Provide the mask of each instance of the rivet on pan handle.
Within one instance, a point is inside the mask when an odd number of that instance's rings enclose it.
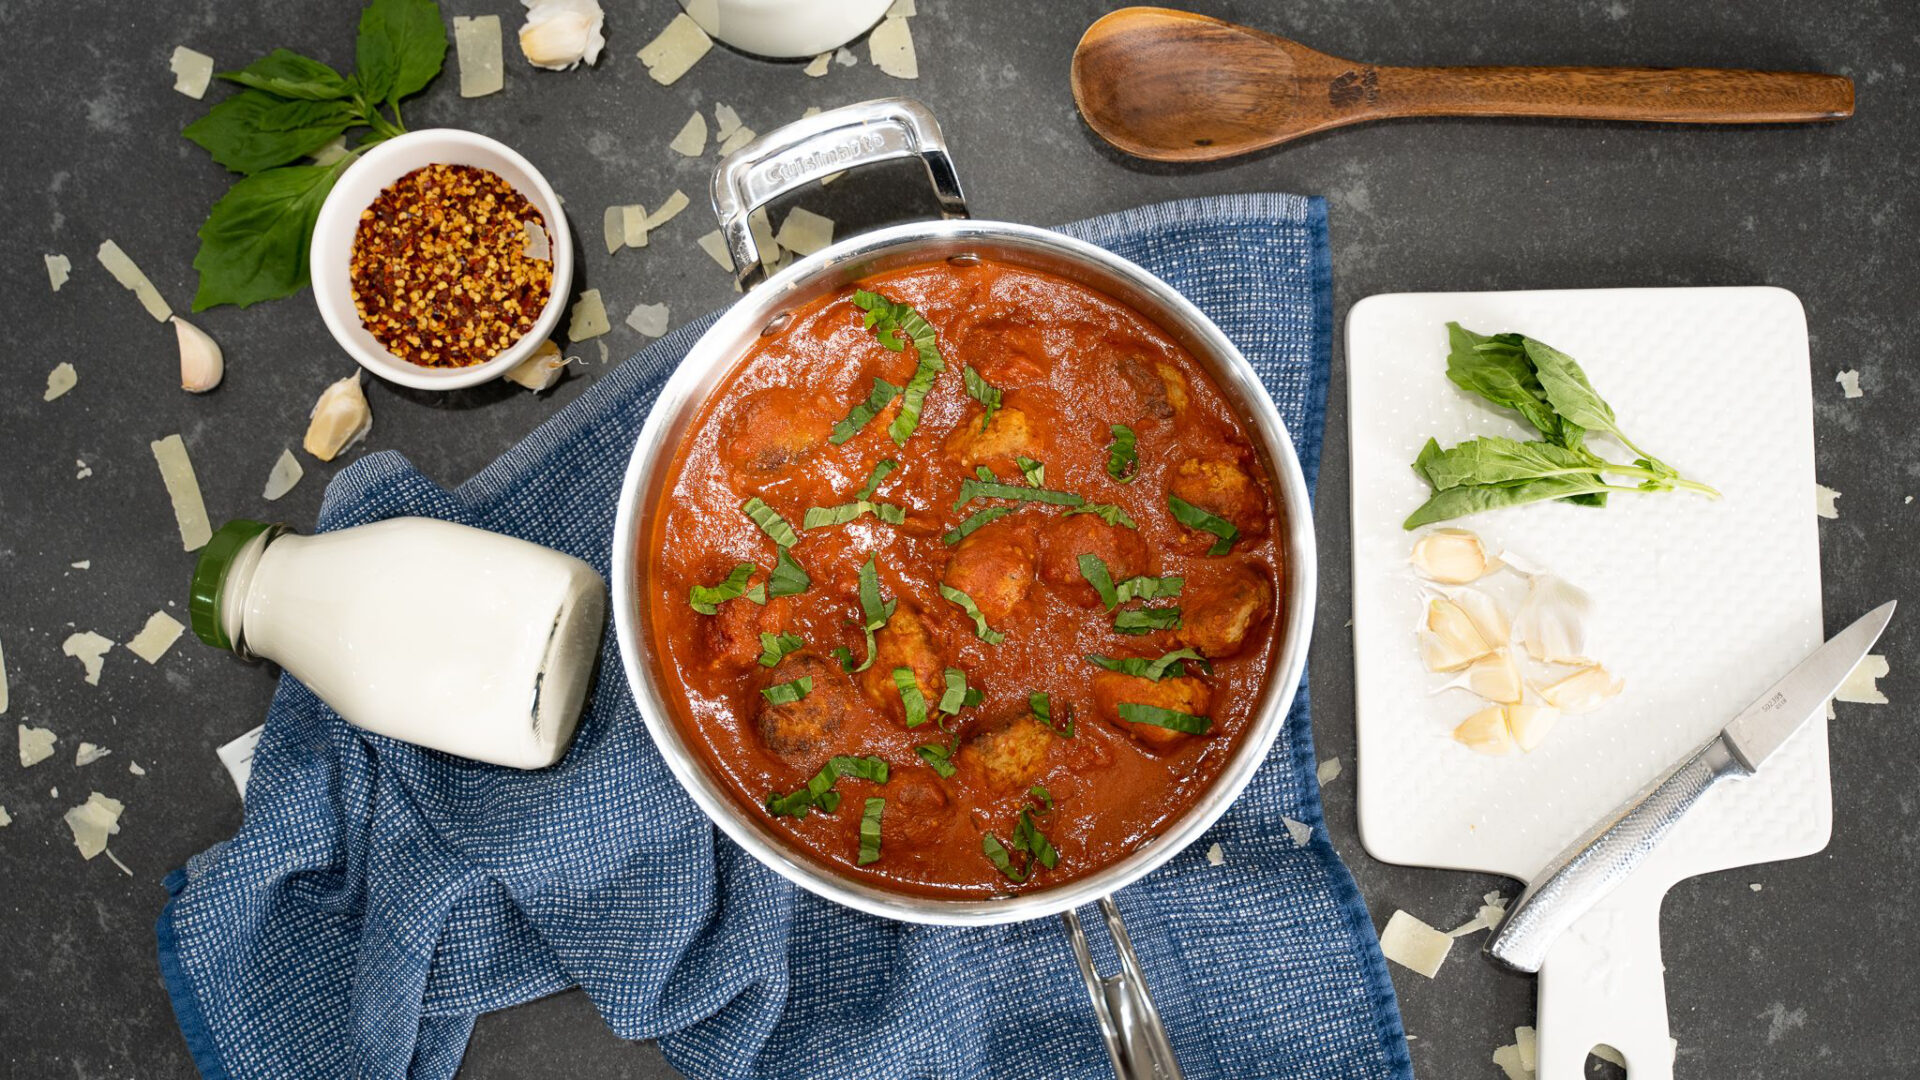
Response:
[[[1102,977],[1095,967],[1087,939],[1076,911],[1070,909],[1062,914],[1117,1080],[1183,1080],[1183,1075],[1145,981],[1144,974],[1112,897],[1102,897],[1098,902],[1121,965],[1121,974]]]
[[[759,137],[722,159],[712,181],[711,198],[740,286],[749,288],[763,273],[758,246],[748,225],[751,212],[789,191],[828,175],[861,165],[914,156],[921,158],[945,219],[968,217],[964,196],[938,123],[922,104],[906,98],[885,98],[849,105],[798,120]]]

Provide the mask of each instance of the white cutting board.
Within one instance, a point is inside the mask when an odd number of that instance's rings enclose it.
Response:
[[[1802,306],[1789,291],[1755,287],[1378,295],[1354,305],[1348,320],[1359,825],[1366,850],[1385,862],[1497,873],[1527,882],[1570,841],[1705,739],[1822,641],[1808,338]],[[1545,566],[1593,595],[1588,652],[1625,680],[1625,692],[1594,714],[1563,718],[1540,749],[1511,759],[1480,756],[1451,741],[1451,727],[1480,706],[1465,691],[1429,692],[1445,678],[1426,673],[1415,650],[1421,593],[1407,561],[1415,535],[1400,526],[1428,493],[1409,465],[1430,435],[1446,446],[1478,434],[1533,435],[1518,417],[1454,387],[1445,377],[1448,320],[1482,333],[1519,332],[1548,342],[1580,362],[1630,438],[1689,477],[1722,490],[1721,502],[1680,493],[1616,494],[1604,510],[1554,503],[1508,508],[1450,522]],[[1816,853],[1828,843],[1831,821],[1826,722],[1818,717],[1749,782],[1720,785],[1677,826],[1660,849],[1554,947],[1538,981],[1538,1080],[1580,1080],[1589,1047],[1606,1042],[1625,1054],[1633,1080],[1665,1080],[1672,1068],[1658,935],[1660,900],[1675,881],[1698,873]],[[1489,590],[1516,600],[1524,586],[1510,573],[1489,580]],[[1625,449],[1596,436],[1602,455],[1631,462]]]

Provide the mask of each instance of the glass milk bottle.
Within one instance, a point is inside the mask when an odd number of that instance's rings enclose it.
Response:
[[[195,570],[190,608],[193,629],[207,644],[279,663],[348,721],[369,731],[475,760],[522,769],[539,769],[560,760],[570,742],[597,656],[606,612],[606,584],[591,566],[578,558],[508,536],[434,519],[406,517],[310,536],[295,535],[287,526],[238,519],[223,526],[202,551]]]

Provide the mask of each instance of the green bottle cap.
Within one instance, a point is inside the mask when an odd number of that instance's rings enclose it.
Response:
[[[288,526],[245,519],[235,519],[224,524],[201,550],[193,573],[189,607],[191,628],[202,641],[218,648],[234,651],[234,644],[222,624],[220,614],[221,598],[227,575],[237,557],[250,541],[264,533],[286,532]]]

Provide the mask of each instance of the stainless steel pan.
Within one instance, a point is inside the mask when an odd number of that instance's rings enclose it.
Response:
[[[1248,362],[1214,324],[1190,302],[1141,267],[1090,244],[1028,225],[968,219],[964,196],[938,126],[924,107],[906,99],[881,99],[822,113],[763,136],[725,158],[713,179],[713,204],[743,287],[762,276],[761,258],[747,221],[752,210],[824,175],[879,161],[916,157],[923,163],[945,219],[894,226],[843,239],[788,266],[756,286],[705,333],[666,382],[640,434],[626,473],[611,552],[615,622],[625,670],[650,734],[680,784],[716,825],[762,863],[801,887],[849,908],[900,921],[952,925],[1005,923],[1061,915],[1066,923],[1118,1076],[1175,1079],[1181,1075],[1110,896],[1163,864],[1202,835],[1245,788],[1282,727],[1304,670],[1316,593],[1314,537],[1304,476],[1281,418]],[[663,694],[662,659],[649,648],[647,567],[642,556],[676,449],[705,402],[760,337],[780,331],[793,311],[819,296],[891,268],[946,259],[959,263],[986,257],[1063,276],[1120,300],[1160,326],[1192,353],[1228,396],[1262,457],[1281,507],[1284,560],[1277,653],[1250,730],[1209,790],[1157,836],[1112,865],[1060,886],[984,899],[946,899],[890,890],[845,875],[789,846],[764,816],[742,810],[684,741]],[[1097,901],[1113,936],[1123,971],[1104,980],[1095,971],[1075,909]]]

